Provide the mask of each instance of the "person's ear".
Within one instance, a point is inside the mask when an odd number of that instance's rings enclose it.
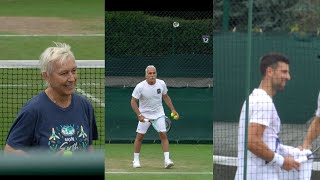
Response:
[[[49,76],[47,72],[42,72],[41,74],[44,80],[48,82],[49,80]]]
[[[266,71],[266,75],[269,76],[271,76],[273,73],[273,68],[269,66],[270,67],[267,67]]]

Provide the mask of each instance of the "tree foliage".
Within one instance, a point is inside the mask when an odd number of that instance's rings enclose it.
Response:
[[[253,27],[258,27],[266,31],[290,31],[293,26],[300,27],[299,30],[308,31],[317,31],[317,28],[319,28],[320,20],[320,0],[253,0],[253,15],[252,19]],[[246,30],[247,26],[248,16],[248,0],[216,0],[216,2],[214,5],[214,15],[213,13],[215,27],[218,28],[217,30],[221,29],[223,21],[224,12],[224,5],[225,1],[229,1],[229,24],[230,29],[237,27],[237,30]]]

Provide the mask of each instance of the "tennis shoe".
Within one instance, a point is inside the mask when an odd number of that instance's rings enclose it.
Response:
[[[170,167],[174,166],[174,164],[169,158],[168,160],[164,162],[164,168],[167,169],[172,168]]]
[[[139,161],[133,161],[133,166],[132,164],[133,168],[140,168],[141,166]]]

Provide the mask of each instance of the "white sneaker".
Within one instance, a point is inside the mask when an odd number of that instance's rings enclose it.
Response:
[[[140,168],[141,166],[139,161],[133,161],[133,166],[132,164],[133,168]]]
[[[172,167],[173,165],[174,167],[174,164],[170,159],[164,162],[164,168],[168,169]]]

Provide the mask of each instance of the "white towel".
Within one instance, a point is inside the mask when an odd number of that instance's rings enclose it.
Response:
[[[307,160],[306,156],[312,153],[311,151],[306,149],[301,151],[300,149],[285,145],[280,145],[279,150],[279,154],[280,154],[285,157],[286,156],[291,155],[296,160],[300,162],[300,170],[298,171],[294,169],[289,171],[283,170],[283,168],[280,174],[280,180],[309,180],[311,179],[312,167],[313,160]]]

